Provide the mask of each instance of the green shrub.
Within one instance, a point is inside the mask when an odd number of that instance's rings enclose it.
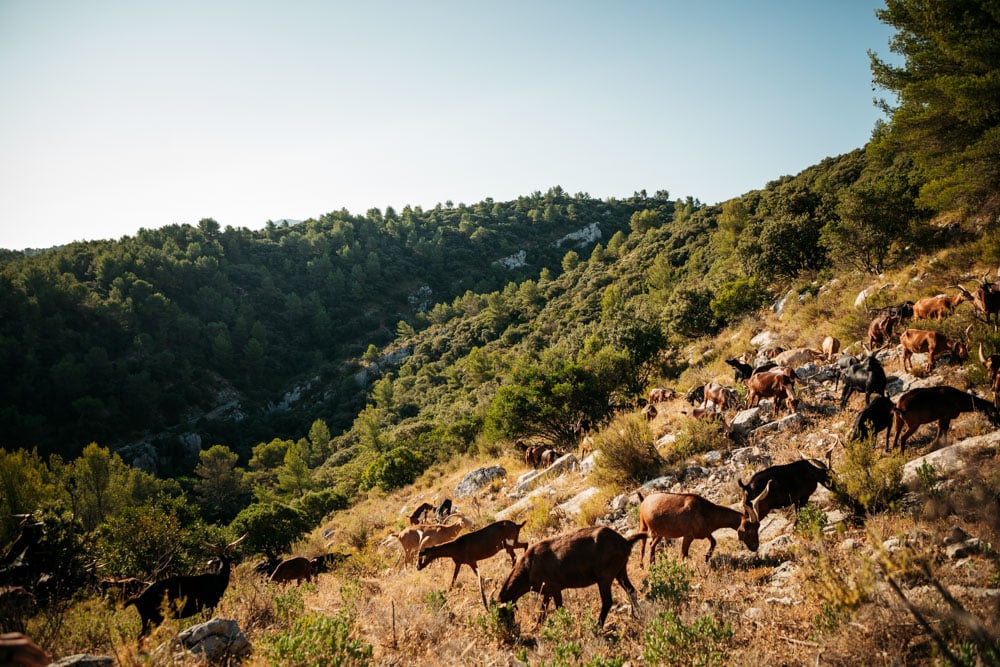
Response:
[[[693,571],[680,561],[667,554],[663,554],[650,565],[648,578],[643,584],[643,591],[648,600],[658,601],[675,606],[682,605],[687,602],[690,594]],[[651,562],[653,557],[651,553]]]
[[[690,419],[676,432],[674,445],[665,454],[665,458],[668,464],[674,464],[682,462],[692,456],[714,450],[728,449],[729,441],[726,437],[722,424],[718,421],[707,419]]]
[[[685,625],[682,619],[672,611],[661,612],[647,626],[643,634],[645,647],[644,658],[648,664],[684,667],[692,666],[705,667],[725,664],[728,653],[727,646],[733,636],[733,631],[729,623],[720,624],[715,618],[706,615],[697,619],[689,626]]]
[[[324,667],[336,665],[372,665],[372,646],[351,637],[353,620],[344,613],[331,616],[314,613],[309,613],[295,619],[290,630],[268,637],[261,643],[270,664],[279,664],[292,667]]]
[[[834,488],[839,500],[856,512],[870,514],[889,509],[895,500],[902,494],[901,479],[905,458],[901,452],[883,456],[873,444],[872,437],[864,440],[854,441],[845,443],[845,456],[839,468],[831,473]]]
[[[827,520],[827,516],[817,504],[810,502],[798,510],[795,529],[798,534],[811,538],[820,537]]]
[[[595,435],[595,449],[600,450],[600,455],[596,460],[594,475],[598,485],[615,488],[623,487],[641,483],[646,480],[659,475],[663,466],[663,460],[653,445],[654,438],[648,423],[638,415],[630,414],[617,417],[604,429]]]
[[[362,475],[360,485],[363,491],[377,486],[383,490],[387,491],[413,483],[416,478],[426,468],[421,456],[406,447],[397,447],[388,452],[380,455],[368,467]]]

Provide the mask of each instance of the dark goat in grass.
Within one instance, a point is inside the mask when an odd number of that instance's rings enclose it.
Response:
[[[889,452],[889,444],[893,422],[893,403],[889,398],[880,395],[875,397],[859,414],[855,422],[851,438],[853,441],[864,440],[870,437],[875,438],[881,431],[885,430],[885,449]]]
[[[985,400],[949,386],[937,386],[912,389],[901,395],[893,409],[895,430],[894,448],[898,446],[901,452],[905,449],[906,442],[921,425],[937,421],[938,429],[932,444],[936,444],[941,437],[947,439],[947,433],[951,422],[961,413],[974,411],[984,413],[994,426],[1000,425],[1000,415],[994,405]]]
[[[571,532],[534,543],[521,554],[500,590],[497,600],[501,604],[514,602],[530,591],[537,591],[543,596],[542,613],[543,618],[550,599],[554,600],[557,608],[563,606],[561,591],[570,588],[582,588],[597,584],[601,597],[601,607],[598,623],[599,628],[603,626],[612,605],[611,584],[617,580],[626,592],[632,604],[632,615],[636,614],[637,602],[635,589],[627,576],[627,564],[634,544],[648,535],[642,531],[627,538],[610,528],[601,526],[577,529]],[[504,622],[511,623],[513,613],[509,608],[503,612]]]
[[[737,479],[740,488],[746,493],[747,502],[751,502],[758,515],[759,520],[763,520],[771,510],[791,506],[795,506],[796,512],[804,506],[819,484],[829,487],[829,464],[815,459],[803,459],[793,462],[769,467],[754,474],[746,484]],[[828,460],[832,453],[832,446],[827,453]]]
[[[224,594],[228,586],[231,572],[232,558],[232,550],[248,536],[245,535],[221,549],[216,549],[218,558],[221,564],[218,572],[209,574],[174,576],[152,583],[136,597],[126,601],[125,606],[134,605],[140,614],[142,624],[139,636],[147,634],[152,624],[160,624],[164,619],[164,607],[169,607],[175,617],[180,618],[188,617],[205,609],[214,609]]]

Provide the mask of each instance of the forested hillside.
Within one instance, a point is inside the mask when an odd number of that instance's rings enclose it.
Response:
[[[0,342],[4,383],[0,427],[5,445],[75,456],[88,441],[118,446],[149,435],[195,433],[207,444],[221,440],[246,452],[253,439],[304,434],[313,419],[324,418],[336,429],[348,424],[364,401],[353,374],[366,347],[391,341],[398,328],[419,327],[436,303],[448,303],[464,293],[486,293],[537,274],[546,266],[555,270],[569,248],[588,254],[594,244],[626,228],[634,211],[671,205],[662,193],[651,199],[640,193],[628,200],[603,202],[581,194],[572,197],[557,187],[512,201],[439,206],[432,209],[372,210],[363,216],[341,211],[291,226],[270,224],[260,231],[219,227],[213,220],[146,231],[115,241],[77,243],[25,257],[9,251],[0,269]],[[592,232],[581,237],[563,238],[582,229]],[[498,262],[522,252],[519,261]],[[299,386],[297,400],[284,399]],[[184,471],[167,465],[167,475]]]
[[[666,190],[607,201],[554,188],[508,201],[322,215],[316,219],[255,230],[223,228],[213,220],[139,232],[136,236],[31,252],[4,251],[0,268],[0,545],[14,539],[22,513],[45,524],[41,561],[16,571],[26,588],[44,571],[58,584],[57,601],[86,590],[95,575],[153,580],[194,569],[206,543],[224,544],[245,533],[244,554],[277,557],[318,529],[331,515],[437,474],[453,460],[496,460],[521,439],[568,449],[639,408],[652,385],[686,390],[721,375],[724,357],[750,351],[748,340],[779,304],[793,304],[783,335],[796,345],[816,347],[828,332],[859,349],[867,331],[868,310],[969,283],[1000,264],[999,58],[1000,16],[984,3],[956,3],[947,16],[911,0],[894,0],[879,16],[900,31],[894,47],[906,63],[896,68],[871,55],[875,83],[895,98],[883,104],[888,116],[864,146],[717,205],[704,205],[692,196],[672,199]],[[966,306],[959,317],[925,325],[1000,352],[1000,337]],[[358,557],[355,573],[381,568],[368,523],[360,516],[337,538]],[[974,358],[961,373],[969,389],[984,392],[984,371]],[[895,507],[846,498],[860,521]],[[822,389],[814,390],[815,420],[829,415]]]

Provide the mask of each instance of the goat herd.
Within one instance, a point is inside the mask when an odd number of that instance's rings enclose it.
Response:
[[[773,509],[804,506],[819,484],[829,485],[830,449],[825,461],[806,459],[766,468],[739,485],[743,493],[741,511],[722,506],[696,494],[658,492],[639,498],[639,530],[626,538],[609,527],[586,527],[529,544],[520,541],[521,524],[504,519],[462,535],[472,523],[447,500],[436,508],[424,502],[410,516],[410,525],[386,539],[400,541],[404,566],[415,558],[418,571],[437,559],[450,558],[454,566],[449,591],[464,564],[476,573],[483,605],[487,603],[477,563],[504,550],[513,565],[497,596],[497,603],[514,603],[530,590],[542,594],[542,615],[551,600],[561,607],[563,589],[598,586],[602,603],[598,623],[602,627],[612,605],[611,584],[618,580],[636,609],[635,589],[627,576],[627,564],[634,545],[641,542],[640,567],[644,566],[646,538],[651,538],[650,561],[661,539],[681,538],[681,555],[686,558],[693,539],[709,540],[708,562],[716,545],[713,532],[730,527],[750,551],[757,551],[759,522]],[[744,359],[727,359],[737,381],[746,384],[746,407],[753,407],[763,398],[773,399],[775,408],[795,412],[800,403],[795,390],[798,366],[821,359],[836,365],[834,392],[841,383],[840,409],[845,409],[853,392],[865,393],[866,404],[855,420],[852,439],[865,439],[886,431],[886,450],[894,426],[896,446],[902,450],[919,425],[938,422],[936,440],[946,437],[950,422],[963,412],[979,411],[1000,427],[1000,354],[985,356],[981,342],[978,356],[988,376],[995,403],[949,386],[921,387],[904,392],[894,403],[886,395],[887,376],[875,353],[892,342],[893,330],[906,319],[945,318],[962,302],[971,301],[988,323],[1000,313],[1000,287],[984,281],[974,294],[961,287],[955,296],[931,297],[876,310],[869,326],[867,354],[861,358],[843,355],[834,361],[840,347],[838,340],[828,336],[820,351],[807,348],[763,350],[754,367]],[[128,603],[140,610],[143,634],[162,619],[161,602],[186,600],[176,615],[183,617],[217,604],[228,584],[231,565],[230,552],[243,538],[217,551],[221,566],[215,574],[168,578],[150,585]],[[926,354],[929,369],[939,355],[948,353],[964,361],[968,355],[968,342],[950,340],[939,332],[908,328],[899,334],[904,370],[910,367],[913,353]],[[722,420],[725,410],[741,407],[735,389],[713,381],[687,393],[686,399],[696,406],[693,415]],[[315,559],[297,558],[265,565],[272,581],[307,580],[324,564]],[[527,465],[534,467],[549,465],[563,453],[553,448],[517,443]],[[656,417],[657,405],[675,396],[671,390],[654,387],[643,410],[648,418]],[[504,607],[503,616],[512,620],[512,605]],[[525,549],[518,558],[514,549]]]

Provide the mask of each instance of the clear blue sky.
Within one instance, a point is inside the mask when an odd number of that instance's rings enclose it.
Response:
[[[221,224],[260,229],[268,219],[304,219],[342,208],[361,214],[373,207],[507,200],[556,185],[599,198],[622,197],[643,189],[715,203],[764,186],[769,181],[866,144],[876,120],[867,48],[887,59],[891,30],[875,18],[876,0],[648,1],[379,1],[0,0],[0,247],[17,249],[131,235],[140,229],[213,217]]]

